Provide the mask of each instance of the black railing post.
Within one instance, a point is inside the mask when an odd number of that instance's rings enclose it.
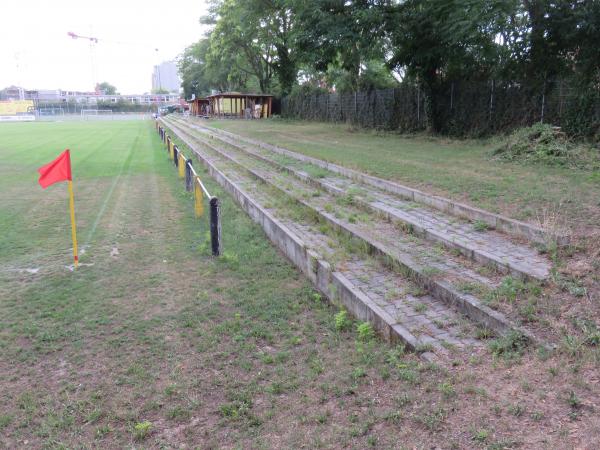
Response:
[[[220,256],[221,238],[220,209],[218,198],[214,197],[213,196],[210,200],[210,230],[211,238],[212,256]]]
[[[185,181],[186,191],[191,192],[193,189],[192,165],[192,163],[191,159],[187,159],[186,163],[185,172]]]
[[[173,145],[173,162],[176,168],[177,166],[178,168],[178,156],[179,150],[177,146],[175,145]]]

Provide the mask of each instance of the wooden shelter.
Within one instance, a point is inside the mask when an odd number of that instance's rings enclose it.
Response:
[[[235,92],[228,92],[211,95],[207,97],[209,104],[210,116],[222,118],[235,118],[258,119],[271,117],[272,113],[272,104],[273,96],[266,94],[247,94]]]
[[[196,116],[209,116],[209,102],[207,98],[197,98],[188,102],[190,109],[190,114]]]

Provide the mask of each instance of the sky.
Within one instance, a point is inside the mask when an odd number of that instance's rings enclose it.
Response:
[[[150,91],[153,66],[163,61],[175,59],[188,46],[202,37],[206,30],[199,22],[199,18],[206,13],[207,6],[204,0],[171,0],[166,2],[135,0],[34,0],[4,2],[2,9],[2,23],[0,27],[0,89],[14,84],[27,89],[52,89],[93,91],[96,82],[106,81],[115,86],[120,94],[138,94]],[[96,37],[99,41],[90,48],[90,40],[74,39],[68,36],[69,31],[79,35]]]

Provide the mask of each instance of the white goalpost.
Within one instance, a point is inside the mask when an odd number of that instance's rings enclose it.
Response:
[[[86,120],[86,119],[95,117],[100,116],[112,116],[113,114],[113,110],[109,109],[82,109],[81,111],[81,115],[82,119]]]
[[[43,116],[50,116],[59,115],[64,116],[65,112],[63,108],[61,107],[39,107],[37,111],[38,115]]]

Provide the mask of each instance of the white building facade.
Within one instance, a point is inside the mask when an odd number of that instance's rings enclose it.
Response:
[[[165,61],[158,65],[154,66],[154,70],[152,76],[152,91],[156,92],[160,90],[165,90],[171,93],[180,93],[181,81],[179,77],[176,64],[172,61]]]

